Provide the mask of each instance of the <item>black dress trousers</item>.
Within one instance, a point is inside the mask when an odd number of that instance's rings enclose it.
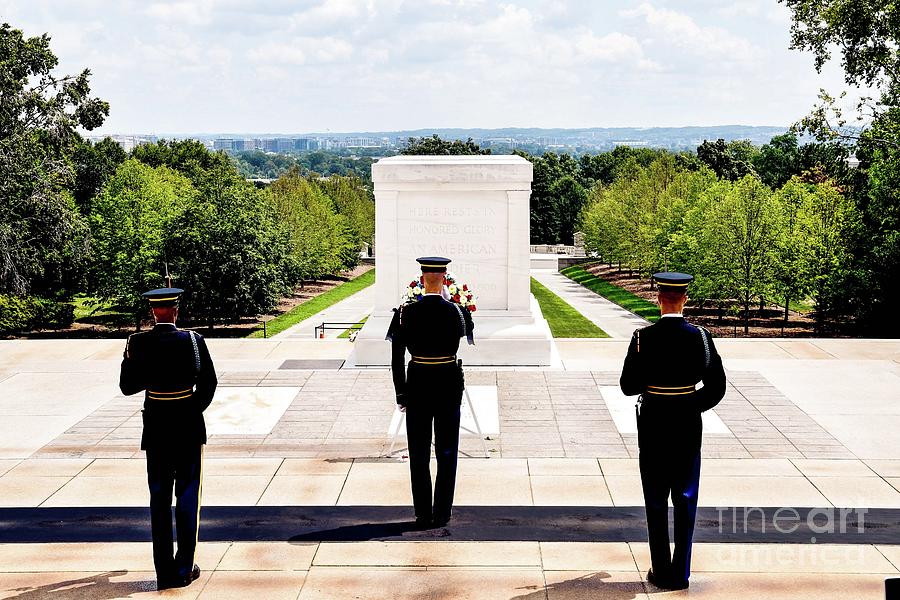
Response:
[[[686,416],[656,407],[645,402],[638,418],[639,440],[639,465],[645,504],[652,569],[657,576],[679,583],[689,579],[693,533],[697,511],[701,462],[700,441],[702,434],[702,423],[699,413]],[[673,508],[674,554],[670,554],[668,503],[671,494]]]
[[[167,448],[148,448],[146,452],[148,481],[150,495],[151,527],[154,563],[158,579],[177,576],[182,577],[189,575],[194,564],[198,535],[202,472],[202,445],[196,444]],[[173,485],[176,499],[175,520],[177,535],[177,552],[173,557],[172,504]]]
[[[457,401],[429,403],[425,402],[414,402],[407,408],[406,425],[409,451],[411,484],[416,519],[446,520],[451,516],[457,468],[457,458],[459,443],[460,405]],[[433,500],[430,468],[432,429],[434,433],[435,452],[437,467]]]

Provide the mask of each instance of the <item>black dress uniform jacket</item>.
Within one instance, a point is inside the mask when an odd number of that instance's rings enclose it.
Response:
[[[172,324],[157,324],[151,331],[132,335],[129,339],[121,368],[120,389],[125,396],[145,391],[143,414],[144,427],[141,444],[143,450],[176,444],[188,446],[205,444],[207,440],[203,411],[211,404],[217,384],[217,379],[211,358],[203,337],[195,332],[196,354],[190,332],[179,330]]]
[[[461,338],[465,337],[472,345],[474,325],[469,311],[435,294],[430,294],[415,303],[400,308],[395,311],[388,333],[388,339],[392,341],[392,374],[398,403],[406,405],[421,400],[415,392],[427,383],[432,384],[435,377],[442,379],[444,384],[437,389],[438,397],[430,397],[430,401],[450,400],[461,403],[464,384],[462,370],[454,358],[458,350]],[[405,367],[405,353],[408,348],[412,358],[407,371]],[[415,359],[426,358],[431,364],[425,364]],[[436,359],[446,359],[446,363],[439,363]]]
[[[625,395],[642,394],[643,406],[654,405],[675,410],[686,415],[699,413],[716,406],[724,395],[726,382],[721,359],[709,334],[690,324],[682,316],[662,317],[654,324],[636,331],[631,340],[620,380],[621,389]],[[690,393],[682,393],[702,380],[704,387]],[[705,364],[708,348],[709,364]]]

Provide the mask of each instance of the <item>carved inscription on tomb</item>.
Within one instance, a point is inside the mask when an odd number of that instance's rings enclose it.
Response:
[[[464,199],[450,192],[404,193],[399,195],[397,210],[398,219],[397,227],[400,273],[416,273],[415,257],[433,255],[446,256],[452,260],[451,270],[461,280],[469,283],[478,295],[478,306],[484,309],[505,309],[507,304],[507,274],[508,254],[507,201],[504,192],[467,193]]]

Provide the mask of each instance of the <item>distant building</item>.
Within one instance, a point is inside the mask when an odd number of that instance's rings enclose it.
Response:
[[[218,138],[214,140],[213,145],[214,150],[221,150],[230,151],[234,150],[235,139],[230,138]]]
[[[233,151],[251,151],[257,149],[256,140],[252,139],[235,139],[233,145]]]
[[[343,146],[347,148],[377,148],[381,147],[381,141],[377,139],[369,137],[350,137],[345,139]]]
[[[127,152],[129,152],[140,145],[158,142],[158,137],[151,135],[110,135],[108,136],[91,136],[87,138],[96,143],[108,137],[118,144]]]

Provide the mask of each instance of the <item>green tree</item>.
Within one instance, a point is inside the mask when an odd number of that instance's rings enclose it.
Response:
[[[553,182],[549,190],[554,203],[554,208],[557,213],[558,228],[557,237],[560,243],[570,245],[574,244],[574,236],[581,211],[587,199],[587,192],[572,176],[568,175]]]
[[[179,172],[189,178],[196,189],[206,198],[212,200],[232,186],[246,183],[224,151],[212,152],[199,141],[189,139],[185,140],[161,140],[154,144],[143,144],[133,149],[130,156],[152,167],[164,166]]]
[[[784,301],[784,322],[789,321],[789,306],[792,301],[805,298],[810,291],[813,275],[812,270],[810,229],[808,219],[810,204],[811,186],[794,176],[785,185],[775,192],[774,199],[781,227],[774,246],[775,258],[773,266],[774,289]]]
[[[847,198],[830,182],[824,182],[815,186],[806,207],[806,219],[810,244],[809,267],[808,271],[811,276],[810,290],[815,301],[817,323],[821,327],[834,317],[846,311],[844,287],[848,278],[851,259],[848,242],[854,229],[858,226],[858,214],[852,202]]]
[[[483,155],[491,154],[491,149],[483,149],[470,138],[465,141],[459,140],[444,140],[434,133],[431,137],[426,137],[416,138],[412,137],[408,138],[406,147],[400,153],[404,155]]]
[[[293,287],[295,271],[291,255],[290,232],[279,220],[279,216],[268,194],[249,185],[242,183],[229,186],[214,196],[197,196],[178,213],[172,222],[165,244],[172,271],[179,285],[187,289],[181,306],[186,317],[206,324],[210,327],[219,322],[227,322],[272,311],[279,299]]]
[[[146,304],[140,295],[143,291],[164,285],[167,240],[174,228],[175,218],[195,199],[196,191],[186,177],[166,167],[152,168],[134,159],[130,159],[120,165],[101,194],[96,197],[90,217],[92,237],[92,279],[95,292],[100,298],[112,302],[138,319],[146,313]]]
[[[754,301],[763,299],[772,293],[773,242],[777,239],[779,222],[771,190],[755,176],[747,175],[732,185],[712,189],[716,197],[707,221],[704,248],[707,256],[703,271],[711,276],[713,280],[721,282],[727,297],[735,298],[743,309],[745,334],[749,332],[750,309]]]
[[[50,48],[50,36],[26,38],[22,32],[5,23],[0,26],[0,199],[0,292],[24,294],[68,295],[80,278],[80,271],[85,262],[87,228],[68,190],[73,178],[69,157],[78,139],[77,128],[92,130],[101,125],[108,113],[108,104],[90,95],[89,70],[73,76],[59,76],[54,73],[59,61]]]
[[[791,132],[771,138],[770,142],[762,146],[757,154],[752,157],[752,166],[763,182],[773,189],[779,188],[786,183],[792,177],[800,173],[801,156],[797,136]]]
[[[753,161],[756,149],[748,140],[735,140],[727,143],[721,138],[713,142],[706,140],[697,148],[697,158],[715,172],[718,177],[732,181],[736,181],[748,174],[754,174]]]
[[[530,210],[531,227],[530,232],[531,242],[537,244],[554,244],[563,243],[563,230],[573,228],[578,216],[578,212],[570,213],[568,206],[569,202],[583,203],[584,193],[570,183],[560,186],[556,183],[564,178],[568,178],[577,184],[578,162],[568,154],[560,155],[550,152],[539,157],[522,155],[533,163],[533,177]],[[561,193],[569,194],[566,198],[562,198]]]
[[[120,144],[108,137],[98,142],[94,143],[88,140],[81,140],[75,148],[72,158],[75,171],[75,178],[73,193],[76,204],[83,215],[91,213],[91,202],[114,173],[120,164],[126,160],[127,154]]]
[[[292,170],[273,183],[268,189],[279,217],[291,232],[294,259],[297,272],[297,280],[317,279],[325,275],[336,273],[349,267],[349,252],[354,251],[358,259],[359,246],[346,217],[335,213],[333,201],[316,183],[305,178],[296,170]]]
[[[848,145],[860,160],[860,168],[852,178],[855,184],[850,191],[861,217],[858,232],[852,240],[853,266],[844,281],[841,298],[835,296],[830,299],[833,306],[842,305],[855,307],[854,314],[865,332],[874,335],[900,336],[900,325],[894,317],[894,302],[900,293],[900,284],[896,275],[900,268],[900,180],[897,173],[900,162],[900,51],[900,5],[891,0],[782,0],[792,13],[791,48],[812,52],[816,71],[820,71],[837,54],[848,86],[873,90],[873,97],[864,97],[849,114],[839,106],[839,101],[823,89],[820,94],[820,103],[795,125],[796,130],[810,132],[820,140],[841,142]]]
[[[347,235],[348,240],[351,244],[352,255],[343,261],[348,268],[357,264],[362,243],[371,243],[374,235],[375,221],[375,209],[374,198],[371,191],[357,178],[352,176],[346,177],[333,176],[319,182],[319,185],[332,201],[334,207],[337,212],[345,217],[349,231]]]

